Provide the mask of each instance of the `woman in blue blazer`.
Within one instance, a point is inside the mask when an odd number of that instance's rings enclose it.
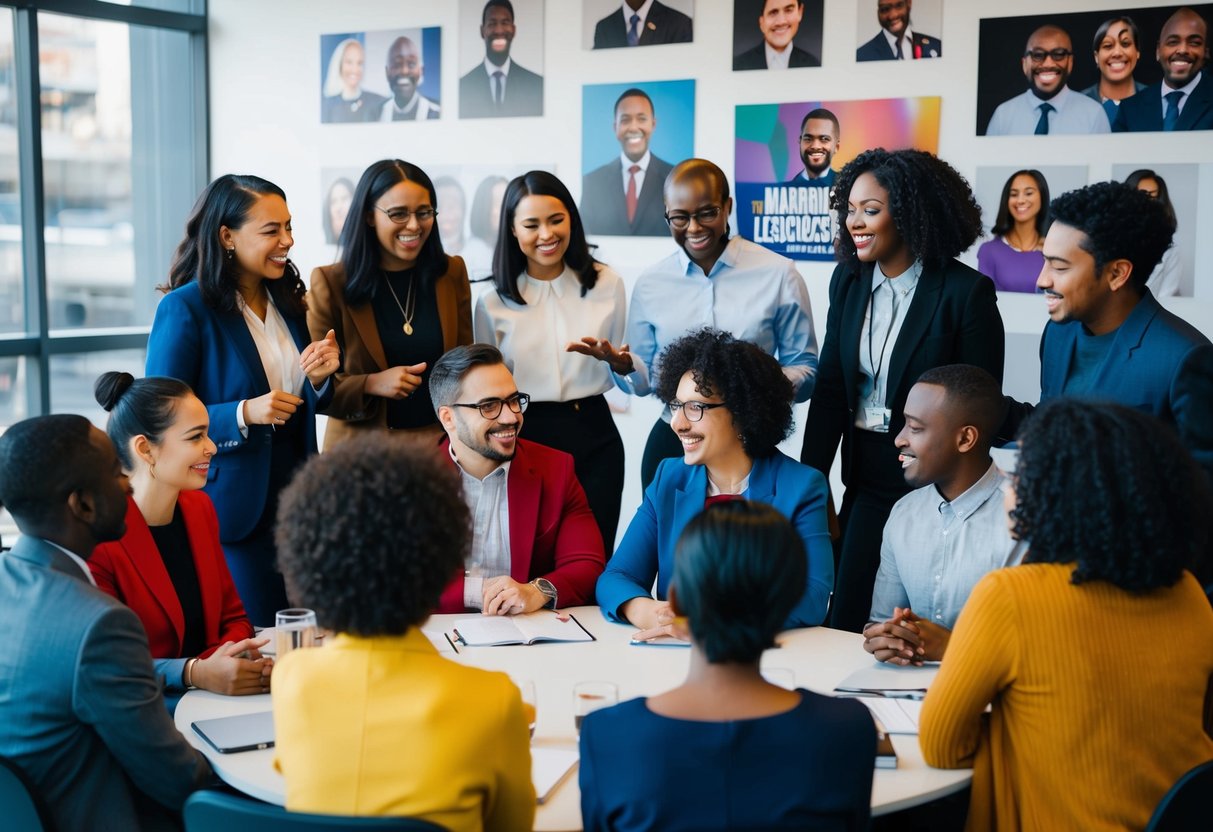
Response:
[[[654,635],[666,631],[674,616],[666,599],[673,568],[675,543],[688,522],[710,504],[743,498],[771,504],[790,520],[803,541],[808,558],[804,591],[785,622],[786,627],[813,626],[825,620],[834,574],[826,517],[827,483],[820,473],[781,454],[775,445],[789,434],[792,424],[792,387],[776,360],[756,346],[716,330],[705,329],[673,342],[661,355],[656,392],[667,403],[672,415],[671,426],[685,449],[683,458],[663,461],[621,543],[598,582],[595,594],[605,615],[613,621],[626,621]],[[656,578],[656,600],[648,593]]]
[[[210,184],[196,203],[170,270],[169,291],[158,306],[148,341],[146,374],[177,378],[189,385],[208,408],[211,437],[217,446],[205,489],[218,513],[221,539],[231,574],[253,624],[272,624],[276,610],[289,606],[277,564],[272,531],[278,494],[307,456],[316,452],[315,411],[332,394],[328,378],[338,367],[339,355],[332,331],[323,340],[309,343],[303,285],[297,269],[286,257],[293,241],[284,192],[274,184],[254,176],[224,175]]]

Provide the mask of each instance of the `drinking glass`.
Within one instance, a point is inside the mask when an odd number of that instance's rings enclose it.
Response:
[[[614,683],[599,681],[587,681],[575,684],[573,689],[575,729],[579,737],[583,720],[586,715],[597,710],[615,705],[618,700],[618,692],[617,687]]]
[[[315,646],[317,635],[317,619],[313,610],[298,608],[277,611],[275,619],[275,636],[276,660],[280,660],[293,649]]]

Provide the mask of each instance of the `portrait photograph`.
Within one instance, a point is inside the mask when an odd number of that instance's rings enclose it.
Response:
[[[1148,158],[1141,162],[1113,164],[1112,177],[1118,181],[1127,182],[1162,202],[1175,226],[1173,242],[1147,281],[1147,286],[1156,297],[1207,297],[1213,293],[1213,285],[1199,286],[1195,284],[1197,239],[1202,229],[1197,220],[1209,216],[1213,208],[1211,204],[1201,204],[1201,180],[1213,167],[1208,165],[1156,162]],[[1207,218],[1202,227],[1209,228]]]
[[[942,57],[942,0],[856,0],[857,36],[856,62],[932,59]]]
[[[675,164],[694,155],[695,80],[678,80],[624,84],[600,84],[583,86],[582,181],[580,212],[588,234],[619,236],[669,236],[664,217],[663,184]]]
[[[321,123],[344,123],[427,120],[441,117],[441,29],[437,27],[330,34],[320,35],[321,61]]]
[[[320,215],[325,243],[335,248],[352,204],[355,187],[362,172],[362,168],[344,166],[321,168],[320,176],[323,199]]]
[[[544,110],[543,46],[544,26],[543,0],[460,0],[459,51],[459,118],[542,117]]]
[[[976,135],[1018,135],[1099,134],[1111,132],[1163,132],[1213,129],[1213,81],[1205,71],[1208,60],[1208,24],[1213,18],[1213,3],[1186,6],[1114,7],[1101,11],[981,19],[979,29]]]
[[[818,67],[822,64],[820,58],[822,41],[824,0],[735,0],[733,30],[733,70],[738,71]]]
[[[584,48],[593,50],[688,43],[693,41],[694,0],[612,0],[582,0]]]

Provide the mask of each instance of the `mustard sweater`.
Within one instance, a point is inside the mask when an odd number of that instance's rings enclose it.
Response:
[[[976,585],[958,620],[942,666],[926,697],[920,720],[920,744],[926,762],[940,768],[975,768],[967,830],[1119,830],[1144,828],[1160,798],[1186,770],[1213,757],[1213,741],[1202,728],[1204,702],[1213,669],[1213,610],[1194,578],[1187,572],[1176,585],[1143,595],[1131,594],[1103,581],[1071,585],[1072,564],[1030,564],[992,572]],[[982,714],[989,702],[993,713]]]

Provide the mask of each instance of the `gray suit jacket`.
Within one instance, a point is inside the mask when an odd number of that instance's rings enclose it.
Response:
[[[50,808],[60,830],[149,829],[172,821],[191,791],[207,783],[211,770],[205,758],[188,744],[175,727],[165,706],[141,623],[131,610],[91,585],[76,563],[58,548],[40,539],[23,536],[10,552],[0,554],[0,629],[5,643],[0,652],[0,752],[30,776]]]

